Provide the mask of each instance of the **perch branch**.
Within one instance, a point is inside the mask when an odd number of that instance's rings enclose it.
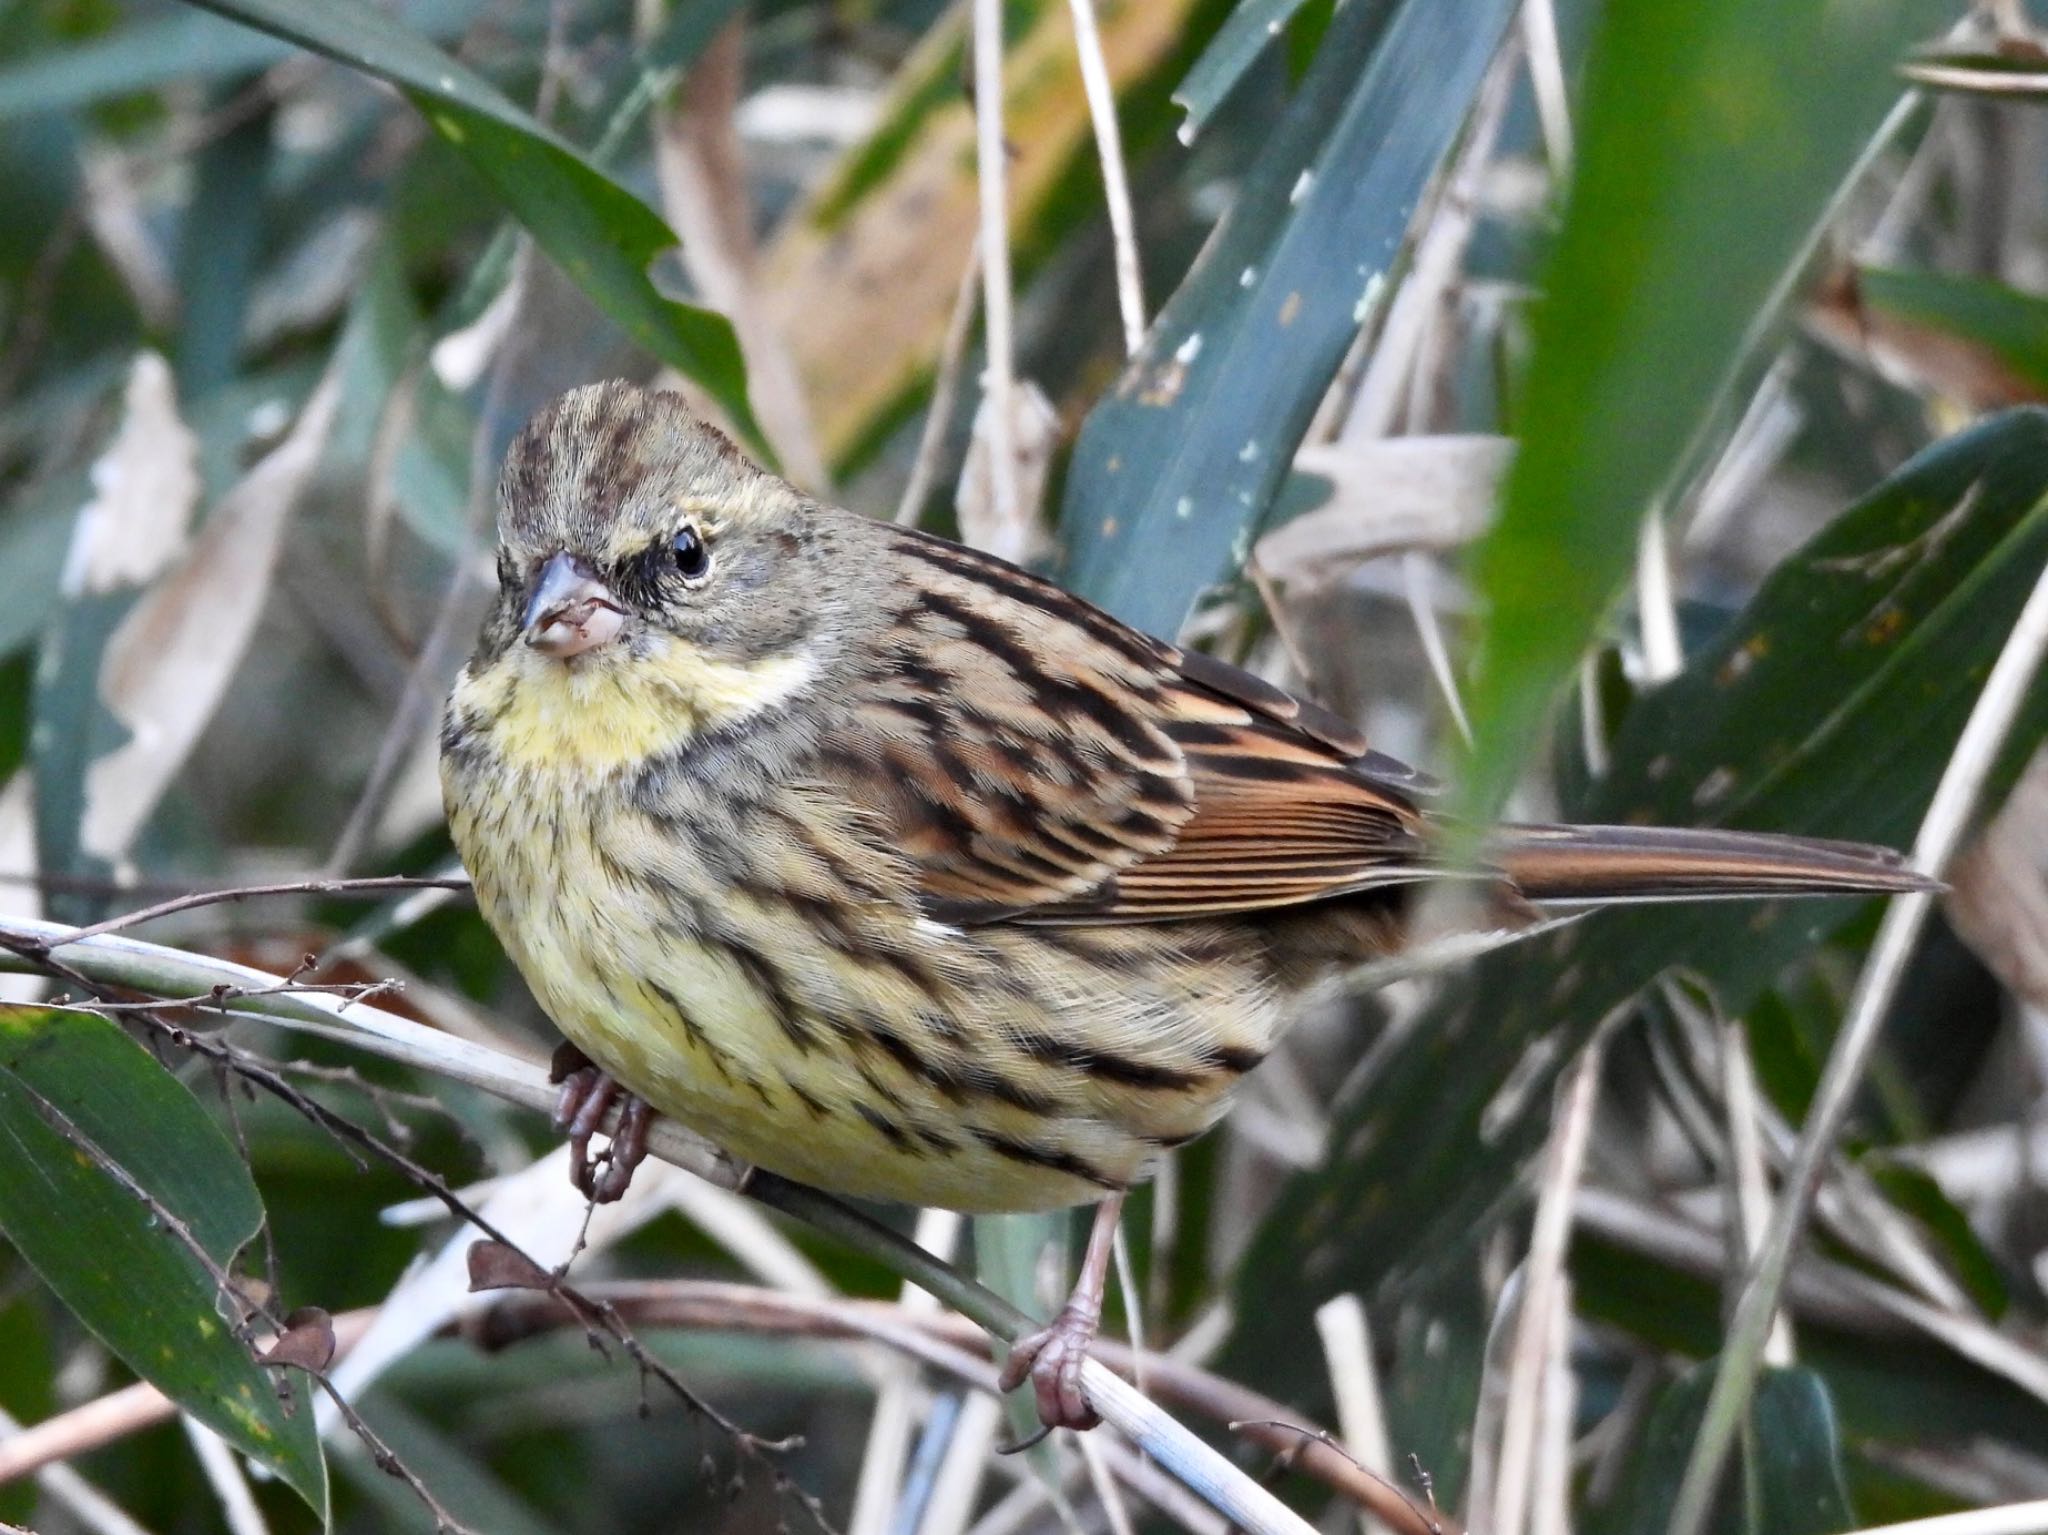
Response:
[[[74,941],[76,930],[58,923],[0,917],[0,970],[43,971],[37,957],[62,944],[65,967],[94,982],[155,996],[206,997],[205,1010],[252,1018],[350,1045],[471,1086],[543,1113],[556,1097],[543,1063],[452,1037],[365,1003],[323,992],[277,991],[281,978],[254,968],[109,934]],[[1024,1313],[883,1225],[830,1196],[757,1171],[749,1175],[713,1146],[669,1119],[655,1118],[649,1138],[650,1153],[729,1189],[736,1189],[857,1248],[933,1294],[998,1338],[1012,1340],[1036,1324]],[[1213,1507],[1248,1532],[1305,1535],[1309,1527],[1273,1495],[1096,1359],[1084,1371],[1084,1387],[1096,1411]]]

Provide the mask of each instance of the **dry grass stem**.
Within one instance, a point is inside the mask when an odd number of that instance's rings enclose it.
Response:
[[[1070,0],[1079,66],[1100,160],[1113,247],[1117,294],[1127,356],[1137,354],[1143,343],[1146,327],[1141,267],[1114,90],[1104,58],[1094,0]]]
[[[1863,1075],[1883,1019],[1936,899],[1930,892],[1893,896],[1828,1058],[1768,1232],[1728,1331],[1714,1383],[1673,1512],[1670,1535],[1696,1535],[1704,1527],[1714,1490],[1751,1387],[1811,1197]],[[2048,572],[2042,573],[1987,679],[1934,794],[1913,849],[1912,867],[1935,877],[1948,868],[2048,647]]]

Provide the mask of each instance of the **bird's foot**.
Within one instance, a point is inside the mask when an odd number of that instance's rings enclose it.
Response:
[[[570,1173],[572,1183],[594,1203],[617,1201],[627,1191],[636,1168],[647,1155],[647,1130],[654,1113],[645,1101],[627,1091],[571,1043],[564,1042],[553,1055],[549,1081],[561,1085],[552,1120],[556,1129],[566,1132],[571,1154]],[[619,1104],[619,1119],[606,1150],[593,1159],[588,1146],[613,1104]]]
[[[1005,1393],[1031,1379],[1038,1415],[1048,1431],[1058,1428],[1088,1430],[1101,1422],[1089,1403],[1082,1383],[1082,1368],[1098,1332],[1101,1308],[1078,1296],[1069,1302],[1050,1325],[1015,1341],[998,1380]]]

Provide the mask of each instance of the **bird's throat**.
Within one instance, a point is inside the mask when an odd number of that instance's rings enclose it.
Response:
[[[681,642],[670,642],[647,653],[582,656],[567,662],[520,647],[462,675],[453,700],[457,718],[506,764],[546,774],[597,778],[679,750],[705,734],[735,725],[792,697],[814,677],[817,665],[807,651],[744,661],[717,659]]]

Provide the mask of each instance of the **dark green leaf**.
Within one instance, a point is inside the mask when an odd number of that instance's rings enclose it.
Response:
[[[1513,7],[1502,0],[1359,0],[1338,10],[1284,122],[1257,159],[1236,204],[1114,388],[1091,412],[1076,448],[1063,501],[1072,585],[1138,627],[1172,637],[1198,593],[1235,567],[1287,476],[1295,450],[1346,348],[1382,293],[1422,191],[1456,134]]]
[[[2010,1297],[2003,1272],[1977,1235],[1964,1212],[1953,1203],[1932,1176],[1923,1170],[1880,1155],[1865,1159],[1863,1166],[1892,1204],[1913,1218],[1948,1260],[1950,1268],[1986,1317],[1994,1321],[2003,1315]]]
[[[988,1288],[1029,1315],[1041,1315],[1038,1276],[1050,1250],[1057,1250],[1058,1271],[1064,1272],[1070,1216],[1065,1212],[1040,1213],[981,1215],[971,1222],[977,1275]],[[1041,1441],[1027,1454],[1032,1468],[1058,1507],[1065,1508],[1059,1464],[1050,1441]],[[1032,1437],[1040,1426],[1029,1387],[1006,1397],[1004,1405],[1013,1440]]]
[[[654,31],[642,53],[641,64],[648,69],[686,69],[700,56],[715,36],[740,9],[745,0],[677,0],[671,6],[666,21]]]
[[[466,158],[543,248],[633,342],[696,380],[715,398],[758,452],[767,452],[747,400],[744,364],[730,324],[722,315],[662,297],[647,274],[650,261],[677,242],[658,214],[468,68],[362,0],[193,0],[198,4],[382,78],[401,88],[442,138]]]
[[[57,1407],[52,1386],[54,1370],[47,1318],[43,1313],[43,1297],[14,1284],[18,1267],[13,1261],[0,1261],[0,1283],[13,1292],[12,1298],[0,1303],[0,1407],[19,1423],[33,1424],[48,1416]],[[37,1493],[35,1483],[27,1478],[0,1487],[0,1520],[23,1524],[33,1517]]]
[[[1175,91],[1172,99],[1187,112],[1178,133],[1183,143],[1192,143],[1211,116],[1255,62],[1283,31],[1308,0],[1241,0]]]
[[[1849,1441],[1867,1444],[1911,1445],[1922,1451],[1963,1447],[1986,1436],[2037,1450],[2048,1445],[2048,1405],[2022,1385],[1941,1343],[1878,1322],[1879,1333],[1796,1298],[1827,1293],[1819,1286],[1795,1285],[1794,1325],[1800,1360],[1823,1375]],[[1706,1279],[1593,1230],[1574,1234],[1570,1261],[1575,1305],[1584,1319],[1624,1330],[1656,1351],[1704,1359],[1718,1346],[1723,1312],[1722,1288]]]
[[[91,492],[83,472],[62,474],[33,487],[10,503],[5,517],[0,519],[0,654],[12,652],[34,637],[57,603],[59,577],[77,509]]]
[[[437,1501],[467,1528],[496,1535],[552,1535],[559,1529],[496,1475],[475,1446],[449,1435],[386,1391],[376,1392],[366,1417],[385,1442],[401,1447],[405,1462],[434,1492]],[[433,1517],[405,1483],[381,1471],[367,1455],[341,1458],[345,1477],[379,1510],[378,1527],[385,1530],[436,1532]],[[480,1388],[495,1395],[505,1389],[501,1372]]]
[[[1662,824],[1717,823],[1900,844],[1908,840],[1983,679],[2048,555],[2048,414],[2026,410],[2002,417],[1926,453],[1780,566],[1742,615],[1674,681],[1640,700],[1615,738],[1610,775],[1567,811],[1575,819]],[[1853,901],[1689,903],[1603,912],[1548,937],[1493,953],[1448,982],[1437,1000],[1336,1117],[1328,1164],[1295,1180],[1270,1214],[1242,1275],[1233,1363],[1264,1379],[1286,1358],[1279,1340],[1304,1334],[1313,1302],[1336,1290],[1374,1291],[1471,1238],[1510,1191],[1515,1173],[1540,1137],[1555,1074],[1607,1015],[1661,971],[1682,966],[1714,990],[1725,1013],[1742,1013],[1787,965],[1859,910]],[[2048,686],[2037,685],[2000,772],[2005,783],[2048,724]]]
[[[1793,1122],[1803,1120],[1814,1093],[1839,1012],[1839,1001],[1809,981],[1793,989],[1774,989],[1759,997],[1743,1019],[1758,1085],[1775,1108]]]
[[[1854,1527],[1842,1473],[1840,1445],[1831,1401],[1821,1377],[1805,1369],[1771,1369],[1762,1374],[1745,1428],[1742,1483],[1725,1482],[1709,1529],[1723,1535],[1825,1535]],[[1664,1390],[1652,1410],[1634,1460],[1628,1493],[1616,1508],[1603,1512],[1598,1528],[1618,1534],[1662,1528],[1696,1435],[1712,1379],[1711,1367],[1696,1367]]]
[[[1516,434],[1523,444],[1505,491],[1502,517],[1476,551],[1475,570],[1487,610],[1470,702],[1477,743],[1467,805],[1490,813],[1516,777],[1558,689],[1580,657],[1629,566],[1637,523],[1668,483],[1787,274],[1799,261],[1830,200],[1899,92],[1892,68],[1900,51],[1954,11],[1936,0],[1884,0],[1848,9],[1812,0],[1741,0],[1673,8],[1657,0],[1619,0],[1602,8],[1591,52],[1571,199],[1547,278]]]
[[[264,194],[271,167],[273,114],[266,109],[237,115],[231,128],[212,139],[194,159],[194,184],[181,231],[178,254],[181,313],[174,359],[180,393],[194,400],[232,379],[237,370],[247,313],[257,273],[267,203]],[[222,85],[209,101],[214,111],[228,107],[237,87]]]
[[[290,1406],[221,1313],[214,1278],[163,1217],[177,1221],[216,1267],[225,1268],[256,1234],[264,1217],[256,1189],[234,1148],[189,1092],[110,1021],[84,1014],[0,1010],[0,1228],[65,1305],[130,1368],[296,1490],[324,1518],[327,1476],[303,1392]],[[154,1202],[154,1211],[101,1163],[118,1166]]]
[[[47,111],[63,110],[174,84],[187,85],[254,73],[290,55],[288,45],[204,14],[186,11],[130,21],[91,41],[37,53],[0,68],[0,121]],[[410,0],[397,8],[401,17],[430,37],[449,38],[459,35],[480,8],[480,0]]]
[[[1765,1369],[1757,1382],[1743,1439],[1747,1526],[1752,1535],[1828,1535],[1855,1528],[1841,1465],[1841,1448],[1834,1409],[1825,1383],[1809,1369]]]

